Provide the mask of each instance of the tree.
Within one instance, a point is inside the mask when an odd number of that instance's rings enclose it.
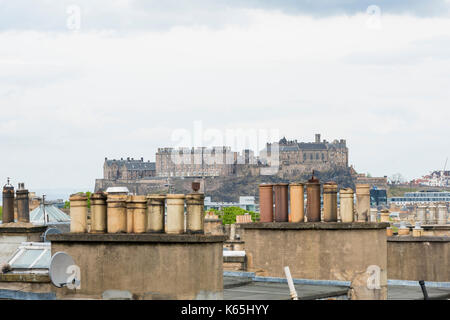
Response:
[[[389,177],[389,179],[391,184],[401,184],[406,182],[406,180],[402,175],[401,173],[396,173]]]
[[[91,204],[91,197],[92,193],[89,191],[88,191],[84,193],[83,192],[79,192],[76,194],[85,194],[87,197],[87,206],[90,210]],[[64,208],[65,209],[69,209],[70,207],[70,201],[65,201]]]
[[[252,219],[254,222],[259,220],[259,213],[258,213],[251,211],[246,210],[239,207],[226,207],[217,213],[223,224],[232,224],[236,223],[236,216],[239,215],[243,215],[247,213],[251,215]]]
[[[0,206],[0,219],[2,219],[2,206]]]

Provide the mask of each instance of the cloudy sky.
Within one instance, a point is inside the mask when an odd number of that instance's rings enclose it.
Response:
[[[410,179],[444,167],[445,160],[450,154],[450,0],[372,1],[245,0],[85,1],[38,0],[22,1],[0,0],[0,180],[12,176],[14,184],[23,180],[30,189],[61,188],[93,188],[95,178],[101,178],[104,158],[132,157],[153,160],[156,147],[181,144],[174,140],[174,132],[192,132],[196,124],[201,123],[203,129],[221,133],[231,129],[271,130],[292,139],[312,142],[315,133],[321,133],[324,140],[346,139],[350,152],[350,163],[360,172],[389,176],[398,172]],[[218,141],[205,141],[206,146]]]

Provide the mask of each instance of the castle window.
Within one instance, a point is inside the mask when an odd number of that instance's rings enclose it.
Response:
[[[324,160],[324,154],[322,152],[321,156],[323,162]]]
[[[319,158],[319,154],[317,152],[316,154],[316,160],[320,159]]]
[[[306,161],[306,153],[304,153],[303,156],[303,161]]]
[[[313,154],[311,152],[310,156],[310,160],[313,160]]]

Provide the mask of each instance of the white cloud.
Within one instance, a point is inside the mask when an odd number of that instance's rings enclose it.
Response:
[[[3,152],[0,161],[0,177],[10,176],[38,188],[93,186],[95,178],[101,177],[104,157],[129,157],[152,159],[157,147],[169,145],[172,131],[179,128],[191,129],[195,120],[202,120],[205,127],[223,130],[229,127],[275,128],[290,138],[311,141],[315,132],[321,132],[324,139],[346,139],[350,148],[350,161],[359,170],[376,175],[390,175],[395,172],[401,172],[410,178],[440,167],[450,149],[449,134],[448,120],[450,113],[448,106],[450,81],[448,74],[450,70],[449,51],[450,21],[444,18],[422,18],[383,14],[381,30],[371,30],[366,27],[364,14],[352,16],[332,16],[320,19],[271,11],[242,9],[239,14],[246,17],[245,23],[231,23],[221,28],[210,28],[206,26],[180,26],[165,30],[142,30],[127,35],[111,31],[50,32],[30,31],[10,31],[0,33],[0,148]]]

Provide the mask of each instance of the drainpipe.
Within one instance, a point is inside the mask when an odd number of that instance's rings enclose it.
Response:
[[[429,298],[425,284],[424,280],[420,280],[419,283],[421,287],[423,295],[424,295],[424,300],[429,300]]]
[[[298,296],[296,291],[290,271],[289,267],[287,266],[283,268],[286,276],[290,292],[291,299],[294,300],[298,300]]]

